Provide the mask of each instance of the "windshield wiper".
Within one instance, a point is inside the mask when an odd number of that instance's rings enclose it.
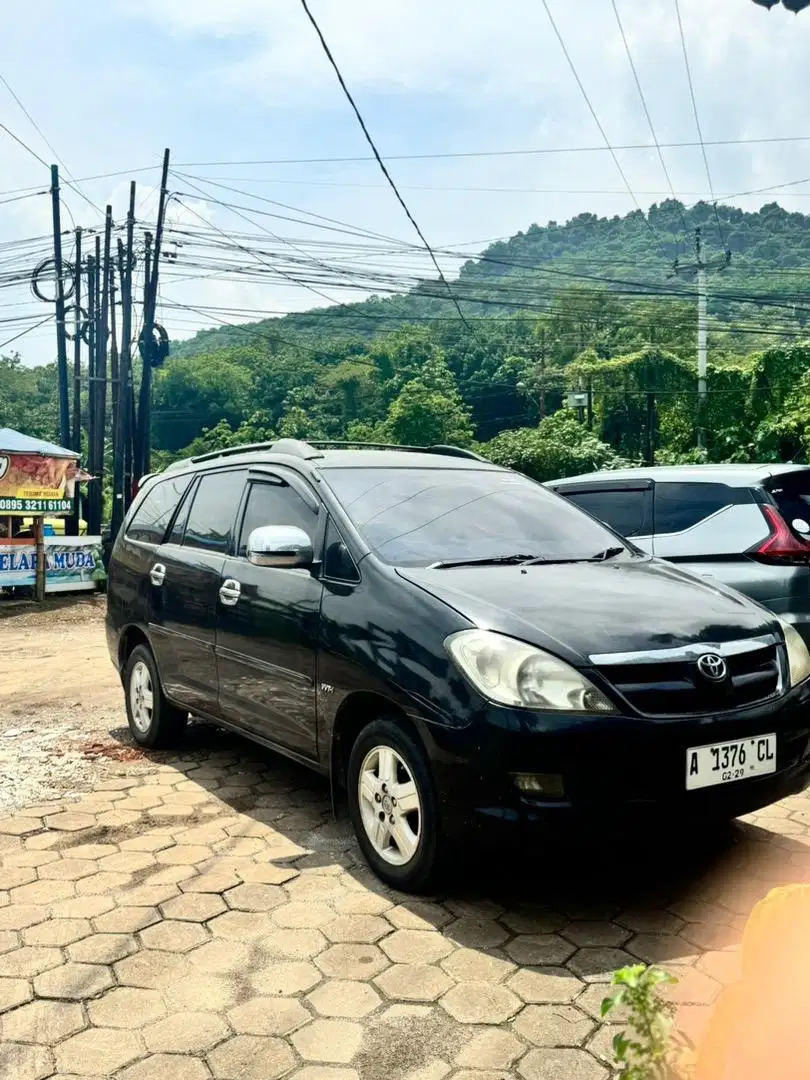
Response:
[[[567,557],[559,558],[541,557],[524,560],[523,565],[550,564],[554,565],[559,564],[589,562],[603,562],[625,552],[627,549],[621,546],[611,546],[591,556],[581,557]]]
[[[537,557],[527,554],[510,554],[508,555],[498,555],[476,558],[463,558],[452,560],[442,560],[429,565],[427,569],[449,568],[482,565],[520,565],[546,561],[541,557]]]

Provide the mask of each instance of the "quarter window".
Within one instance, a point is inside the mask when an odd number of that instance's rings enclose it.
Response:
[[[191,480],[191,475],[184,475],[156,482],[145,495],[127,528],[127,535],[129,539],[157,545],[162,544],[168,526]]]
[[[685,482],[681,483],[657,482],[655,488],[655,502],[654,507],[656,535],[681,532],[692,527],[731,504],[752,501],[751,493],[745,488],[731,488],[724,484]]]

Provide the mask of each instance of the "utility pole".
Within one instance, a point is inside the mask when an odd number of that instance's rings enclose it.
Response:
[[[73,380],[72,434],[71,448],[80,455],[82,448],[81,365],[82,322],[81,294],[82,272],[82,230],[78,227],[75,232],[74,295]],[[81,501],[79,489],[77,484],[74,502],[74,509],[68,520],[69,534],[78,536],[80,532],[81,508]]]
[[[88,451],[88,467],[92,476],[96,475],[96,462],[95,458],[96,440],[95,383],[94,379],[95,371],[96,309],[96,259],[90,254],[87,259],[88,315],[88,393],[87,416]],[[95,479],[88,484],[87,504],[85,516],[88,526],[88,531],[92,533],[91,523],[95,498]]]
[[[98,420],[96,434],[98,442],[97,460],[98,464],[98,490],[96,531],[100,532],[103,514],[103,483],[105,467],[105,447],[107,428],[106,417],[108,369],[107,356],[107,347],[109,333],[111,262],[112,207],[107,204],[105,214],[105,222],[103,252],[103,260],[98,270],[97,281],[101,289],[101,304],[98,310],[99,320],[99,330],[96,343],[97,349],[96,375]]]
[[[699,448],[706,448],[705,416],[708,393],[707,381],[708,285],[708,275],[710,271],[723,272],[731,263],[731,251],[727,250],[722,257],[711,263],[704,258],[701,229],[699,225],[695,230],[695,241],[696,261],[692,264],[683,265],[676,259],[674,266],[674,274],[695,278],[697,288],[698,312],[697,339],[697,371],[698,375],[697,396],[697,444]]]
[[[151,423],[151,368],[149,351],[144,344],[149,288],[149,278],[151,270],[152,233],[146,231],[144,241],[144,324],[139,341],[139,349],[142,360],[142,373],[137,414],[137,426],[133,457],[133,480],[137,481],[150,470],[149,446]]]
[[[68,447],[71,438],[69,403],[67,353],[65,317],[65,298],[62,254],[59,173],[57,165],[51,165],[51,186],[55,281],[56,288],[55,292],[57,347],[57,362],[60,440],[62,447]]]
[[[139,338],[139,349],[143,366],[138,423],[138,451],[135,458],[139,478],[150,471],[151,463],[151,393],[152,369],[159,361],[155,339],[155,321],[160,258],[168,193],[168,179],[170,151],[167,147],[164,152],[157,221],[154,239],[154,247],[150,258],[148,248],[145,265],[145,286],[143,328]]]

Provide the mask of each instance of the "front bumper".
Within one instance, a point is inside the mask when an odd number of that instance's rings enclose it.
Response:
[[[481,711],[467,728],[453,731],[430,724],[431,754],[446,830],[451,834],[468,834],[471,829],[487,829],[504,825],[535,825],[553,828],[599,826],[603,828],[660,820],[696,821],[744,815],[810,786],[810,679],[777,700],[723,714],[673,718],[618,716],[602,717],[531,713],[489,706]],[[777,772],[691,791],[686,790],[686,753],[689,748],[772,733],[777,733]],[[544,801],[521,795],[514,786],[513,773],[554,773],[563,777],[564,798]]]

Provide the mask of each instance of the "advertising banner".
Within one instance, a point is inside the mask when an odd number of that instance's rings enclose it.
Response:
[[[0,457],[0,514],[59,514],[72,512],[75,483],[79,470],[77,461],[71,458],[49,457],[36,454],[8,453],[1,452]]]
[[[106,577],[102,559],[101,537],[47,537],[45,541],[46,575],[46,593],[95,589]],[[0,588],[35,585],[37,559],[36,548],[30,544],[0,542]]]

